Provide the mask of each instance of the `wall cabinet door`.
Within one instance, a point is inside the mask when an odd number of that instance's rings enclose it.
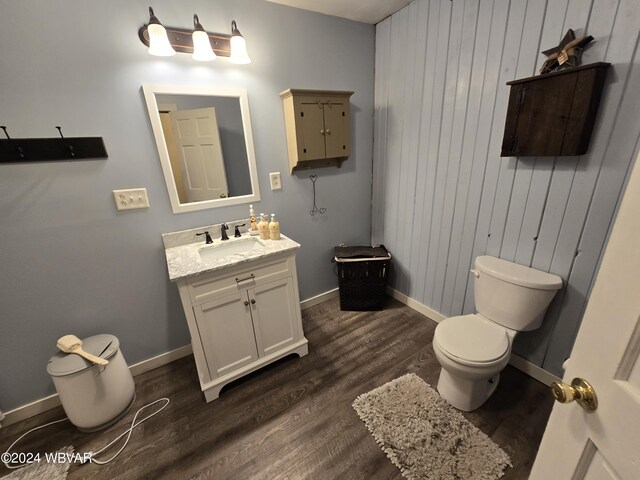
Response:
[[[326,158],[330,158],[345,157],[350,155],[349,140],[348,138],[349,128],[346,104],[334,101],[332,101],[324,105],[323,112],[324,116],[325,134],[324,133],[325,142]]]
[[[350,154],[348,147],[348,138],[349,126],[346,121],[347,117],[345,103],[331,100],[322,103],[301,103],[300,108],[300,121],[302,136],[302,145],[303,151],[302,158],[307,161],[320,159],[344,157]]]
[[[261,358],[284,348],[300,339],[302,335],[299,331],[294,287],[290,277],[248,290],[258,353]]]
[[[322,105],[315,103],[310,104],[301,104],[300,109],[300,123],[302,135],[301,143],[302,147],[302,159],[307,160],[326,159],[325,151],[324,122],[324,115]]]
[[[246,289],[228,296],[194,307],[195,316],[203,346],[204,353],[211,378],[215,378],[224,375],[240,368],[258,359],[258,354],[254,334],[249,302]]]

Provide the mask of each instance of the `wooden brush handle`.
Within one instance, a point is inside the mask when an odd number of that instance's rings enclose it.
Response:
[[[96,356],[85,351],[79,346],[78,346],[71,349],[71,353],[75,353],[92,362],[99,365],[106,365],[110,362],[103,358]]]

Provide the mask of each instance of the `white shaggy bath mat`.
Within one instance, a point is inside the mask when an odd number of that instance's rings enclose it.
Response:
[[[452,407],[433,389],[415,374],[407,374],[358,397],[353,403],[354,408],[384,452],[408,479],[443,480],[494,480],[503,476],[505,468],[512,465],[510,458],[502,449]]]

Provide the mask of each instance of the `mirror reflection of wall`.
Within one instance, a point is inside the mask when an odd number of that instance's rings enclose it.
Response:
[[[164,135],[168,150],[180,203],[189,203],[251,194],[251,185],[241,112],[238,98],[226,97],[156,94],[157,102]]]

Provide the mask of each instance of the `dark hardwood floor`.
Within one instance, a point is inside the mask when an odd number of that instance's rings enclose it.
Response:
[[[401,479],[401,473],[385,456],[350,405],[357,396],[408,372],[416,373],[435,387],[440,369],[431,345],[435,323],[391,298],[382,312],[341,312],[337,298],[303,311],[305,334],[309,341],[309,354],[303,358],[293,357],[282,360],[226,387],[217,401],[207,404],[200,392],[193,358],[189,356],[135,378],[137,397],[133,410],[115,426],[99,433],[83,434],[67,422],[36,432],[20,446],[21,452],[53,451],[66,445],[73,445],[77,451],[97,450],[124,430],[139,407],[163,396],[172,399],[169,407],[134,431],[129,446],[115,461],[105,466],[91,464],[71,466],[68,479],[257,479]],[[510,455],[514,465],[503,478],[510,480],[527,478],[552,406],[552,400],[547,387],[509,366],[504,370],[498,390],[485,405],[465,416],[488,435]],[[62,408],[58,408],[0,430],[0,453],[25,430],[63,416]],[[8,473],[2,465],[0,477]]]

